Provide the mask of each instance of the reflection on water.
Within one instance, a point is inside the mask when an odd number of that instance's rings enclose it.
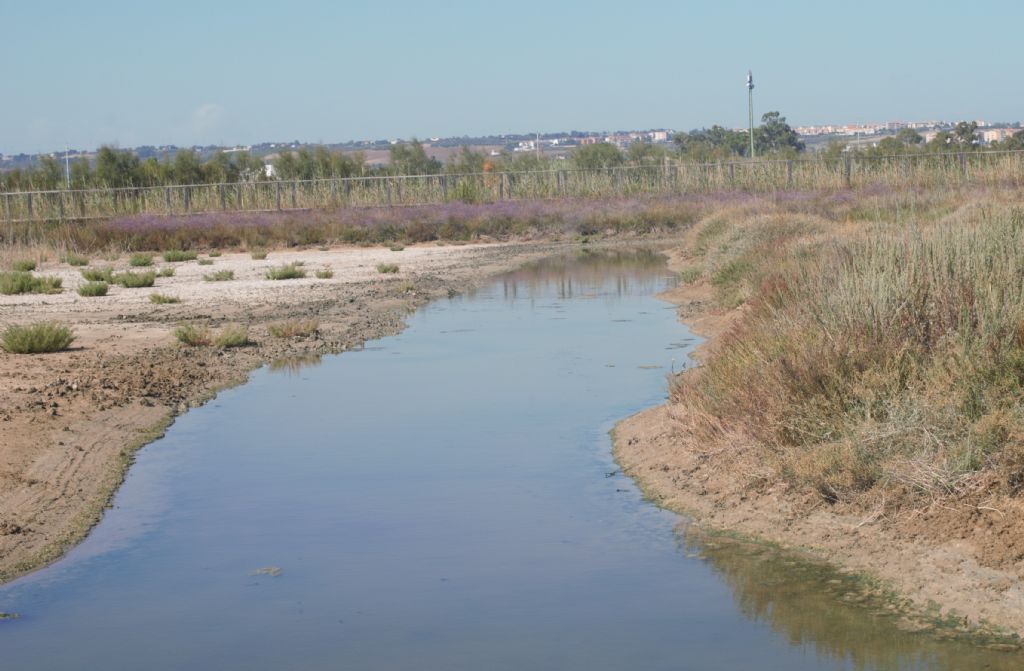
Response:
[[[318,366],[322,363],[322,355],[318,353],[310,353],[306,353],[294,354],[276,359],[271,362],[268,367],[270,372],[275,373],[282,373],[288,376],[297,376],[304,369],[310,368]]]
[[[853,668],[893,671],[909,668],[923,668],[938,671],[959,671],[967,669],[1020,670],[1024,661],[1019,653],[985,649],[986,644],[998,649],[1007,643],[995,637],[976,637],[971,641],[939,639],[963,636],[952,626],[933,626],[905,618],[896,604],[880,589],[856,577],[765,544],[718,533],[708,533],[685,521],[675,527],[683,551],[689,556],[699,556],[720,574],[732,590],[737,607],[749,618],[767,623],[795,646],[813,648],[822,657],[852,662]]]
[[[664,256],[649,249],[633,249],[622,250],[596,250],[586,249],[574,254],[551,257],[527,264],[521,269],[502,276],[505,299],[513,300],[522,297],[535,297],[553,292],[557,298],[563,300],[579,297],[590,298],[602,296],[618,297],[648,295],[671,285],[671,276],[667,276]]]

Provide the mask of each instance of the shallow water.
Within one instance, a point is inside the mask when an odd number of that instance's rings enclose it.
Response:
[[[679,517],[649,505],[611,459],[608,432],[616,420],[664,400],[667,371],[684,365],[693,340],[668,305],[652,297],[673,281],[660,260],[649,254],[594,255],[551,260],[498,279],[469,296],[436,302],[411,316],[406,332],[340,356],[289,360],[256,372],[249,383],[180,418],[162,439],[143,449],[103,523],[63,561],[0,589],[0,611],[19,613],[20,619],[0,621],[0,668],[9,669],[897,669],[1021,669],[1021,657],[896,631],[890,618],[841,602],[825,581],[755,545],[709,541],[689,530]]]

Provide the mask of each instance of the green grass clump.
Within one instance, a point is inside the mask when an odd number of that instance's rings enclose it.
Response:
[[[315,277],[319,279],[329,279],[333,278],[334,274],[331,269],[323,269],[315,271]]]
[[[229,348],[245,346],[251,344],[248,335],[248,330],[245,326],[239,325],[227,325],[221,329],[214,339],[214,345],[221,348]]]
[[[153,256],[149,254],[133,254],[129,259],[129,265],[133,267],[147,267],[153,265]]]
[[[376,266],[377,272],[384,274],[393,274],[399,272],[399,265],[390,263],[381,263]]]
[[[126,288],[139,288],[152,287],[155,282],[156,274],[154,270],[140,273],[128,272],[113,275],[112,282]]]
[[[29,272],[35,270],[37,266],[36,260],[26,259],[13,261],[11,264],[11,270],[18,272]]]
[[[267,279],[276,280],[282,280],[303,278],[307,276],[304,270],[296,264],[292,263],[269,269],[266,274]]]
[[[391,244],[389,247],[390,251],[399,252],[397,251],[402,251],[405,249],[404,245],[396,243],[395,244]]]
[[[268,254],[267,250],[263,249],[255,249],[251,251],[251,258],[254,260],[265,260]]]
[[[155,304],[171,304],[180,303],[181,299],[177,297],[155,292],[150,294],[149,301]]]
[[[220,251],[216,250],[209,252],[208,256],[212,258],[216,258],[221,256],[222,254]]]
[[[101,282],[113,283],[113,268],[109,267],[104,267],[102,268],[87,268],[80,271],[83,278],[91,282]]]
[[[214,261],[211,259],[201,259],[198,261],[198,265],[205,266],[209,266],[214,264]]]
[[[318,331],[319,323],[317,319],[291,319],[283,321],[272,323],[268,325],[268,331],[271,336],[277,338],[289,338],[297,336],[307,336]]]
[[[162,256],[165,262],[181,262],[194,260],[198,257],[196,251],[186,250],[167,250],[162,253]]]
[[[75,337],[73,330],[68,326],[53,322],[40,322],[24,326],[8,326],[0,336],[0,348],[9,353],[24,354],[31,354],[61,351],[67,349]]]
[[[182,344],[191,347],[207,346],[212,343],[213,337],[209,328],[205,326],[199,326],[192,324],[181,324],[174,331],[175,338]]]
[[[99,281],[97,282],[86,282],[78,287],[77,292],[80,296],[87,297],[98,297],[107,295],[109,286],[106,282]]]
[[[175,267],[168,266],[160,269],[157,273],[157,277],[171,277],[175,275]]]
[[[213,273],[203,275],[203,279],[209,282],[234,280],[235,276],[233,270],[221,270]]]
[[[73,252],[68,252],[64,257],[64,262],[72,266],[85,266],[89,264],[89,259],[86,257]]]
[[[44,294],[60,293],[63,281],[57,277],[37,277],[25,271],[0,272],[0,294],[8,295],[29,293]]]

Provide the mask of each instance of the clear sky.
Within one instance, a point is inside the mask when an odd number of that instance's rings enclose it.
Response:
[[[929,1],[908,0],[713,2],[631,0],[465,2],[456,0],[301,1],[23,2],[0,0],[0,153],[50,151],[69,146],[87,149],[103,144],[226,144],[298,140],[306,142],[568,130],[605,130],[667,127],[686,130],[716,123],[737,127],[746,125],[745,71],[754,69],[756,113],[779,109],[792,124],[925,119],[1024,119],[1024,91],[1021,77],[1024,4],[1021,0]]]

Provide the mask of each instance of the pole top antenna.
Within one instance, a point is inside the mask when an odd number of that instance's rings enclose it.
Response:
[[[752,74],[752,71],[748,70],[748,73],[746,81],[746,85],[749,90],[753,90],[754,86]]]

